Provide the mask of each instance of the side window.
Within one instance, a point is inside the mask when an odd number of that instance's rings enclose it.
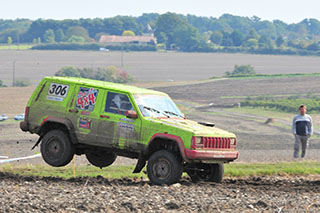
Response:
[[[78,92],[76,102],[76,106],[74,106],[78,109],[83,110],[93,111],[95,106],[96,100],[98,94],[98,90],[93,88],[90,88],[80,87]]]
[[[107,112],[117,114],[126,115],[126,112],[129,110],[133,110],[132,104],[131,103],[127,95],[118,93],[108,92],[106,101],[105,112]]]

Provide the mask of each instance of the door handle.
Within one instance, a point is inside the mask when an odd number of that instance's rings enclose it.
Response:
[[[69,112],[74,113],[78,113],[78,109],[69,109]]]
[[[100,115],[101,118],[110,118],[110,116],[104,115]]]

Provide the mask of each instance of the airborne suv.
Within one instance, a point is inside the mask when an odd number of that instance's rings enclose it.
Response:
[[[223,164],[237,159],[238,155],[236,148],[236,139],[235,134],[216,128],[214,124],[187,120],[167,94],[151,90],[120,84],[99,81],[79,78],[61,77],[46,77],[41,81],[28,102],[25,112],[25,120],[20,123],[20,128],[24,131],[37,134],[40,136],[34,147],[41,143],[41,153],[45,162],[52,166],[58,167],[67,165],[72,159],[75,154],[80,155],[84,154],[91,164],[100,168],[109,166],[115,161],[117,156],[121,156],[138,159],[137,164],[133,172],[138,173],[144,168],[147,162],[147,173],[151,182],[155,184],[170,184],[179,181],[183,172],[187,172],[193,181],[199,180],[221,182],[225,170]]]

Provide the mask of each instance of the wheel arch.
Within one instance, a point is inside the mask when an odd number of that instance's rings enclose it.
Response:
[[[71,121],[67,119],[62,118],[48,117],[42,121],[39,131],[39,135],[43,137],[45,134],[51,130],[58,129],[64,131],[68,136],[73,144],[79,143],[78,142],[78,140],[75,134],[75,129]]]
[[[174,152],[178,151],[179,154],[183,161],[188,161],[185,154],[185,149],[184,144],[181,138],[178,136],[173,135],[165,133],[156,133],[158,134],[154,134],[150,140],[147,147],[147,158],[148,158],[155,152],[162,149],[174,151]]]

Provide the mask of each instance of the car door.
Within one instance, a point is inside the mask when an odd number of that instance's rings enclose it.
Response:
[[[133,110],[137,112],[128,95],[123,93],[108,91],[105,96],[105,106],[100,115],[100,120],[98,130],[99,133],[97,137],[100,144],[103,144],[104,146],[115,147],[122,149],[138,150],[141,147],[139,147],[141,135],[141,118],[131,119],[133,118],[127,118],[126,114],[128,110]]]
[[[97,137],[96,139],[98,129],[100,108],[102,104],[103,98],[103,90],[88,86],[81,86],[77,85],[75,89],[74,96],[69,106],[69,110],[67,112],[67,118],[72,121],[78,139],[80,143],[90,144],[93,145],[97,145]]]

